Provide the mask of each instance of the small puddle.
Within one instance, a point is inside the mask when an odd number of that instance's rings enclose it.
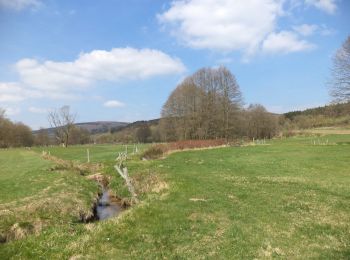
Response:
[[[115,200],[112,196],[110,196],[108,189],[104,188],[103,187],[103,192],[101,197],[99,199],[96,206],[96,219],[99,220],[104,220],[119,215],[124,209],[120,204],[120,203]]]

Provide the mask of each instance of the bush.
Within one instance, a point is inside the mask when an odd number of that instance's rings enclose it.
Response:
[[[148,149],[143,153],[141,157],[143,158],[150,159],[156,159],[161,157],[164,153],[164,152],[161,145],[156,145],[158,146],[153,146]]]

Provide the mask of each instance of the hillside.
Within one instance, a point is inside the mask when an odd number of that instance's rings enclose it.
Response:
[[[303,111],[296,111],[285,113],[284,116],[286,120],[285,122],[285,126],[292,127],[299,129],[309,129],[323,127],[335,127],[348,128],[350,125],[350,102],[346,102],[348,103],[333,104],[315,108],[307,109]]]
[[[87,130],[91,134],[106,133],[110,131],[112,129],[118,129],[126,126],[130,123],[123,122],[109,121],[98,121],[94,122],[88,122],[76,123],[75,126]],[[55,129],[56,128],[47,128],[46,130],[48,131],[49,135],[53,134]],[[35,130],[37,131],[33,131],[33,134],[35,134],[40,130]]]
[[[291,120],[298,116],[314,116],[321,115],[329,117],[334,117],[349,116],[350,114],[350,102],[345,103],[333,104],[332,104],[320,107],[307,109],[306,110],[298,111],[294,111],[288,112],[284,114],[285,117]]]
[[[106,133],[96,134],[95,137],[95,142],[100,143],[121,143],[144,142],[156,142],[160,141],[160,134],[158,129],[159,121],[161,119],[152,119],[154,120],[142,121],[136,121],[121,127],[116,128],[112,128],[110,132]],[[140,135],[147,135],[140,139],[140,136],[137,136],[144,130],[147,132]]]
[[[160,119],[154,119],[150,120],[146,120],[136,121],[134,122],[121,127],[111,132],[115,132],[126,131],[138,129],[145,126],[149,126],[149,127],[153,126],[157,126],[159,123]]]

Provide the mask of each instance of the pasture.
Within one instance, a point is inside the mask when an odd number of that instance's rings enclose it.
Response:
[[[141,201],[117,217],[102,221],[83,223],[79,221],[81,213],[90,211],[99,189],[95,182],[69,169],[61,169],[52,162],[41,158],[41,148],[31,150],[17,149],[0,151],[0,230],[3,241],[6,236],[8,241],[0,244],[0,259],[42,258],[47,259],[159,259],[168,258],[189,259],[298,258],[350,259],[350,135],[329,135],[325,136],[295,137],[269,141],[265,144],[170,153],[166,158],[150,161],[143,161],[137,156],[132,156],[126,163]],[[91,164],[98,163],[102,165],[99,171],[110,178],[110,188],[121,197],[128,197],[126,187],[113,169],[117,152],[124,150],[124,146],[91,146]],[[85,146],[74,146],[66,149],[57,147],[50,148],[50,154],[66,160],[86,162]]]

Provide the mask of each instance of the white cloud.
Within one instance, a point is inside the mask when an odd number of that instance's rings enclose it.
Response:
[[[336,33],[336,30],[332,28],[330,28],[324,24],[322,24],[319,31],[321,32],[319,33],[323,36],[327,36],[332,35]]]
[[[38,91],[32,90],[26,88],[22,85],[18,83],[14,82],[0,82],[0,102],[7,103],[14,103],[19,102],[25,99],[35,97],[40,97],[41,95]]]
[[[279,18],[294,16],[293,11],[297,8],[301,10],[306,10],[301,6],[311,6],[330,13],[334,13],[337,7],[336,0],[172,0],[170,7],[163,12],[157,15],[160,24],[166,29],[182,43],[187,46],[197,49],[207,49],[227,53],[234,51],[242,51],[244,55],[243,60],[249,60],[253,55],[259,51],[269,49],[276,53],[279,50],[283,53],[302,51],[316,47],[299,37],[309,36],[316,32],[323,34],[320,25],[304,24],[291,28],[300,35],[298,37],[294,33],[285,31],[282,33],[277,31]],[[285,30],[290,30],[289,28],[281,27]]]
[[[128,80],[141,80],[156,76],[183,73],[186,69],[180,60],[157,50],[147,49],[121,48],[116,48],[109,51],[97,50],[87,53],[81,53],[76,60],[63,62],[57,62],[48,60],[41,62],[35,59],[22,59],[15,64],[15,68],[20,77],[19,83],[14,83],[18,88],[8,94],[9,90],[5,92],[1,92],[0,99],[17,101],[21,101],[26,97],[21,96],[19,88],[27,92],[34,93],[38,96],[55,99],[76,99],[89,87],[97,82],[102,81],[118,82]]]
[[[46,61],[41,62],[35,59],[22,59],[15,64],[15,68],[20,77],[18,82],[0,82],[0,102],[7,103],[17,103],[30,98],[39,98],[62,99],[66,100],[79,98],[83,95],[87,88],[99,81],[106,81],[117,82],[125,80],[141,80],[156,76],[181,73],[187,70],[181,61],[157,50],[147,49],[117,48],[110,51],[99,50],[95,50],[89,53],[82,53],[76,60],[64,62]],[[40,112],[31,108],[31,112]]]
[[[12,116],[20,114],[21,110],[19,107],[10,107],[6,106],[4,107],[5,111],[5,115],[10,116]]]
[[[0,83],[0,102],[16,102],[21,101],[25,98],[24,97],[21,93],[21,89],[19,85],[19,84],[12,82],[2,82],[4,83]]]
[[[330,14],[334,14],[335,13],[337,9],[336,0],[305,0],[305,3],[309,5],[311,5],[317,8]]]
[[[271,33],[264,41],[262,46],[262,50],[267,53],[287,53],[304,51],[314,49],[316,46],[304,40],[300,40],[296,34],[292,32],[286,31],[282,31],[278,33]]]
[[[97,50],[87,53],[83,53],[74,61],[61,62],[49,61],[40,62],[34,59],[23,59],[16,63],[16,67],[22,82],[27,85],[39,90],[44,90],[59,96],[64,95],[69,91],[83,89],[98,81],[107,81],[116,82],[124,80],[133,80],[149,78],[155,76],[182,73],[186,68],[179,59],[171,57],[161,51],[149,49],[116,48],[109,51]]]
[[[41,1],[37,0],[0,0],[0,8],[12,9],[13,10],[19,11],[26,8],[38,8],[42,4]]]
[[[46,114],[48,113],[48,109],[44,108],[34,107],[32,106],[28,108],[28,111],[33,113],[42,114]]]
[[[112,108],[121,107],[125,106],[125,104],[119,101],[115,100],[111,100],[107,101],[103,104],[105,107]]]
[[[319,25],[313,24],[300,24],[302,25],[294,26],[293,25],[293,30],[299,34],[303,36],[310,36],[314,34],[318,34],[324,36],[328,36],[333,34],[337,32],[334,29],[330,28],[324,24]]]
[[[187,45],[194,48],[205,49],[212,49],[222,51],[244,50],[244,52],[249,53],[255,52],[265,37],[275,29],[276,20],[282,13],[282,5],[283,1],[279,0],[189,0],[185,1],[177,0],[171,3],[171,8],[157,17],[162,24],[172,26],[173,32],[177,37]]]
[[[304,36],[309,36],[313,34],[317,31],[319,27],[317,25],[313,24],[301,24],[303,25],[293,26],[293,30],[300,34]]]

